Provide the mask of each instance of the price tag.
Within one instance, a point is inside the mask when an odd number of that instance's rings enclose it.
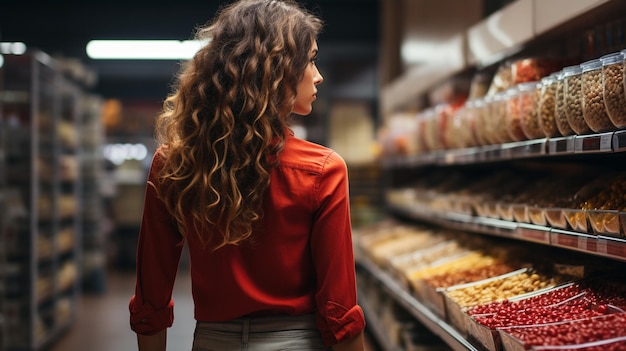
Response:
[[[575,139],[573,135],[568,137],[563,137],[550,139],[548,142],[548,153],[553,154],[574,153],[575,147]]]
[[[578,241],[578,248],[582,250],[587,250],[587,237],[585,236],[579,236]]]
[[[620,130],[622,131],[618,131],[614,132],[613,139],[613,150],[616,151],[622,151],[626,150],[626,130]]]
[[[602,238],[598,238],[597,241],[597,252],[600,254],[605,255],[608,253],[607,244],[607,240]]]
[[[575,137],[575,153],[607,152],[611,152],[613,150],[612,146],[613,140],[613,132],[604,133],[591,135],[581,135]]]

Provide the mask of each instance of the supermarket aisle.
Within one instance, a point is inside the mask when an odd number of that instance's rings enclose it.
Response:
[[[134,288],[134,276],[132,272],[109,274],[106,294],[99,296],[91,296],[87,295],[80,298],[78,313],[76,322],[69,332],[60,338],[49,351],[125,351],[136,350],[136,337],[129,327],[128,302]],[[193,302],[191,296],[190,276],[187,271],[182,271],[178,275],[174,289],[175,309],[175,319],[173,327],[168,330],[168,350],[179,351],[191,350],[192,338],[195,321],[193,317]],[[368,340],[366,351],[377,351]]]
[[[110,274],[107,283],[107,293],[101,296],[82,296],[80,299],[77,319],[70,331],[57,341],[50,351],[109,351],[136,350],[136,337],[129,327],[128,301],[134,289],[134,276],[132,272]],[[191,296],[190,278],[188,272],[183,271],[178,276],[174,290],[175,308],[175,321],[173,327],[168,330],[168,350],[174,350],[178,351],[191,350],[192,337],[195,324],[193,317],[193,304]]]

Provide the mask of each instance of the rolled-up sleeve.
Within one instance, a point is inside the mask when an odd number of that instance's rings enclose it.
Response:
[[[327,159],[318,180],[316,187],[318,209],[312,230],[311,247],[317,279],[316,303],[318,307],[317,314],[317,322],[325,344],[330,346],[351,338],[359,334],[365,327],[365,319],[362,309],[357,303],[356,280],[350,215],[348,176],[345,161],[336,153],[331,153]]]
[[[129,303],[131,329],[141,335],[153,335],[173,325],[174,313],[174,302],[171,297],[183,247],[183,239],[158,195],[154,183],[158,163],[155,155],[150,172],[145,193],[144,205],[137,249],[136,281],[135,292]]]

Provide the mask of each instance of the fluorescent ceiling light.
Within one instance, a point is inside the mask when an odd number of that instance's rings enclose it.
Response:
[[[0,42],[0,54],[4,54],[23,55],[26,51],[26,45],[22,42]]]
[[[207,43],[203,41],[187,40],[188,41],[171,40],[92,40],[87,44],[86,49],[88,56],[93,59],[110,59],[133,60],[188,60],[192,58],[198,50]]]

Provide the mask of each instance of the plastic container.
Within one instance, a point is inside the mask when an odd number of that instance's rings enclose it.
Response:
[[[428,151],[433,151],[440,150],[442,146],[440,139],[440,130],[438,125],[437,116],[434,108],[428,108],[424,110],[423,109],[422,114],[425,122],[424,126],[425,126],[423,135],[424,139],[424,143]]]
[[[527,139],[522,129],[522,124],[520,111],[519,104],[519,98],[520,91],[518,88],[519,85],[509,88],[504,96],[506,107],[506,122],[508,133],[510,140],[515,141],[521,141]]]
[[[608,116],[612,123],[618,128],[622,128],[626,127],[626,97],[624,77],[624,73],[626,65],[626,50],[601,57],[602,67],[603,97]]]
[[[521,121],[521,127],[526,139],[537,139],[545,136],[539,124],[539,105],[541,94],[541,82],[527,82],[519,85],[518,103]]]
[[[545,137],[552,138],[560,135],[560,133],[555,120],[555,102],[557,79],[557,72],[541,79],[541,92],[538,109],[538,124]]]
[[[483,108],[483,113],[481,117],[482,121],[483,136],[488,145],[497,144],[500,142],[496,137],[497,136],[496,129],[498,121],[493,117],[495,117],[494,108],[494,95],[487,95],[483,100],[484,103]]]
[[[615,129],[615,127],[610,120],[604,103],[602,83],[602,61],[599,59],[594,59],[581,64],[582,70],[582,86],[583,108],[583,117],[589,127],[596,133],[608,131]]]
[[[567,120],[572,130],[578,135],[587,134],[592,131],[584,118],[582,87],[582,67],[578,65],[565,67],[563,73],[565,84],[565,105]]]
[[[461,114],[464,112],[462,106],[461,108],[447,111],[448,112],[443,112],[441,118],[445,119],[445,129],[442,130],[443,144],[446,149],[456,149],[464,147],[463,135],[464,127],[462,124]]]
[[[593,230],[594,234],[615,237],[621,237],[622,235],[620,222],[619,211],[615,210],[587,210],[586,213],[590,224]]]
[[[476,132],[477,125],[476,100],[467,100],[462,108],[463,110],[460,116],[461,122],[463,129],[461,133],[463,139],[462,143],[464,147],[473,147],[478,145],[477,136],[477,130]]]
[[[478,145],[488,145],[492,143],[488,135],[488,109],[486,99],[482,97],[482,99],[471,100],[473,104],[473,108],[475,121],[475,127],[474,129],[476,141]]]
[[[562,71],[557,73],[556,77],[555,98],[555,120],[557,128],[561,136],[566,136],[575,134],[568,121],[566,106],[566,95],[564,75]]]
[[[506,121],[506,109],[507,107],[506,102],[507,92],[502,92],[494,95],[491,103],[490,112],[490,122],[492,125],[491,129],[493,130],[494,136],[496,143],[505,143],[509,142],[513,140],[509,134],[509,130]]]

